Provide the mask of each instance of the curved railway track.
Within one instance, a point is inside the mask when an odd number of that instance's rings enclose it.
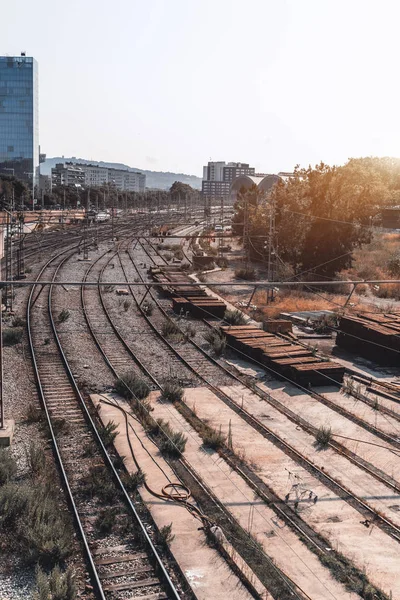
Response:
[[[93,338],[106,363],[115,377],[123,379],[126,369],[135,365],[139,367],[141,377],[146,379],[155,389],[163,390],[162,379],[147,368],[125,340],[114,323],[107,309],[103,296],[102,285],[97,287],[81,288],[81,301],[86,322]],[[295,514],[290,515],[290,507],[278,507],[278,514],[285,516],[285,520],[305,539],[316,547],[321,552],[326,552],[326,546],[310,528]],[[203,483],[200,476],[183,456],[178,461],[188,473],[190,477],[209,499],[228,519],[233,524],[234,519],[224,505],[220,503],[214,495]],[[91,273],[100,283],[105,270],[111,261],[117,256],[121,258],[119,250],[105,260],[101,257],[91,265],[84,277],[84,281],[88,280]],[[283,584],[288,587],[287,591],[289,597],[304,598],[304,593],[298,594],[296,584],[285,575],[279,574],[279,570],[273,567],[279,579],[283,580]],[[139,303],[135,303],[144,320],[147,316],[141,311]],[[110,343],[112,332],[118,340]],[[175,353],[171,349],[169,354],[177,360]],[[96,317],[90,317],[91,312]],[[267,500],[271,502],[271,496]],[[188,510],[194,510],[190,506]]]
[[[92,583],[97,597],[102,599],[117,598],[120,593],[131,593],[130,597],[167,598],[177,599],[181,597],[147,531],[146,524],[142,521],[123,484],[81,395],[60,343],[53,314],[52,303],[52,286],[48,288],[46,302],[42,295],[39,303],[35,284],[29,296],[27,310],[27,324],[29,341],[39,394],[45,412],[56,457],[64,485],[80,536]],[[118,501],[113,501],[112,508],[125,509],[139,536],[130,535],[125,543],[115,545],[115,537],[111,534],[100,539],[93,534],[93,525],[96,515],[81,493],[82,484],[87,474],[82,467],[85,463],[85,453],[81,442],[94,440],[98,449],[90,464],[95,460],[97,470],[99,459],[112,478],[118,491]],[[62,251],[44,265],[37,277],[38,286],[41,278],[50,278],[53,282],[61,267],[75,252]],[[59,428],[66,420],[73,429],[73,434],[64,432]]]

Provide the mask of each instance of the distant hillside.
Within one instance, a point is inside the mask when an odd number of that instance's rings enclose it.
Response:
[[[146,175],[146,187],[150,188],[165,189],[169,189],[175,181],[179,181],[183,183],[187,184],[196,189],[201,189],[201,178],[196,176],[179,173],[153,171],[137,168],[133,168],[124,164],[90,160],[72,157],[54,157],[47,158],[45,162],[41,164],[41,174],[50,175],[52,169],[56,163],[67,162],[74,162],[84,164],[94,164],[105,167],[110,168],[128,169],[128,170],[140,172]]]

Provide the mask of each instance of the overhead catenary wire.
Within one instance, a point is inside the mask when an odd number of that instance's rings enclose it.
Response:
[[[131,390],[132,395],[153,420],[154,420],[148,409],[141,400],[138,399]],[[169,440],[178,451],[179,451],[175,444],[168,435],[168,434],[161,426],[160,428],[163,433]],[[222,473],[230,479],[231,479],[221,468],[217,461],[213,461],[216,466],[220,469]],[[243,495],[247,502],[252,502],[250,498],[246,498],[248,497],[242,492]],[[270,563],[273,568],[279,573],[280,572],[273,563]],[[274,527],[273,526],[272,522],[266,521],[267,522],[269,526]],[[269,557],[264,553],[265,558],[269,561],[270,561]],[[158,497],[162,497],[165,501],[166,498],[162,494],[162,496],[158,495]],[[297,587],[299,586],[293,582],[293,584]],[[235,485],[236,484],[232,481],[233,485]],[[241,492],[241,491],[238,487],[237,489]],[[254,546],[256,550],[256,548],[259,550],[256,546]],[[121,381],[124,381],[123,377]],[[126,384],[128,388],[129,390],[129,386]],[[167,408],[169,412],[170,412],[169,408]],[[253,543],[251,539],[250,537],[251,543]],[[284,578],[287,578],[286,574]],[[278,535],[280,534],[277,531]],[[155,494],[157,495],[156,491]],[[302,593],[304,593],[303,590]]]

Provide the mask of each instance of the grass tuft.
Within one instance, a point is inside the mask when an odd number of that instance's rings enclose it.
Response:
[[[15,475],[17,471],[17,464],[11,453],[9,449],[0,449],[0,485],[3,485],[10,481]]]
[[[225,311],[224,317],[224,321],[231,325],[242,325],[246,323],[246,321],[244,315],[238,310],[229,310],[229,309]]]
[[[214,352],[218,357],[222,355],[226,348],[226,337],[221,333],[217,330],[213,329],[204,333],[204,337],[207,342],[211,345]]]
[[[332,438],[332,434],[331,427],[326,427],[322,426],[318,429],[317,433],[316,438],[317,443],[320,448],[326,448],[330,442]]]
[[[126,399],[130,400],[134,398],[143,399],[147,397],[150,392],[150,388],[144,380],[139,377],[132,371],[126,373],[120,378],[115,382],[115,391]]]
[[[178,402],[182,400],[184,394],[184,390],[174,379],[170,379],[165,381],[162,391],[161,398],[170,402]]]
[[[119,433],[117,430],[119,426],[113,421],[109,421],[106,426],[101,426],[98,431],[103,443],[106,448],[110,447]]]
[[[70,317],[70,311],[66,309],[64,309],[59,313],[58,317],[58,321],[61,323],[66,322]]]
[[[23,329],[18,327],[14,328],[7,328],[3,330],[3,345],[6,346],[13,346],[21,342],[22,340],[23,333]]]

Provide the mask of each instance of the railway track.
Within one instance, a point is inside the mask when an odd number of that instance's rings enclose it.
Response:
[[[400,528],[371,507],[363,500],[342,485],[299,452],[292,446],[252,415],[215,385],[206,377],[197,372],[205,385],[216,394],[219,398],[266,438],[270,440],[310,473],[315,476],[337,495],[359,511],[361,515],[372,521],[395,540],[400,543]],[[239,383],[273,406],[303,428],[306,422],[291,411],[275,400],[271,401],[268,394],[263,394],[261,390],[250,387],[246,379],[232,373],[207,353],[191,339],[190,344],[196,347],[198,351],[231,378],[231,382]],[[359,458],[344,447],[340,448],[340,444],[334,443],[331,447],[335,450],[340,449],[340,453],[381,482],[399,493],[400,489],[399,484],[371,464]],[[170,318],[160,304],[154,293],[150,290],[151,297],[165,317]],[[157,263],[141,242],[143,250],[153,263]],[[315,434],[315,429],[308,424],[306,430]],[[185,357],[180,354],[181,360],[185,362]],[[139,275],[143,279],[139,270],[135,267]],[[187,365],[196,372],[195,367]],[[133,263],[133,257],[129,254]],[[159,337],[163,339],[161,332]],[[164,339],[164,343],[170,344]]]
[[[134,363],[142,369],[140,375],[158,389],[162,390],[163,386],[162,380],[156,378],[154,374],[144,365],[121,335],[110,316],[103,298],[102,287],[90,288],[81,287],[81,299],[86,322],[98,348],[115,378],[122,378],[127,368],[131,368]],[[207,497],[209,502],[213,503],[234,528],[242,529],[239,524],[234,525],[234,519],[225,506],[221,504],[210,490],[205,486],[200,477],[186,459],[182,457],[177,461],[187,473],[190,479]],[[84,280],[87,281],[90,274],[100,282],[106,268],[117,255],[121,258],[122,248],[108,257],[102,256],[94,262],[85,274]],[[304,524],[302,531],[303,535],[309,543],[313,543],[321,552],[324,547],[322,541],[318,539],[314,532]],[[304,598],[304,594],[299,594],[296,590],[297,586],[275,568],[273,569],[278,572],[278,578],[282,579],[284,585],[288,585],[289,597]],[[293,527],[300,533],[300,526],[296,522],[296,515],[292,515]],[[280,510],[281,515],[286,513],[286,523],[289,519],[290,507]],[[118,340],[116,344],[114,339],[111,346],[110,340],[110,333],[113,332]],[[89,313],[95,314],[95,324]],[[95,332],[97,328],[101,331],[102,336]],[[101,311],[103,316],[98,318]],[[90,298],[86,293],[90,292]]]
[[[46,297],[42,294],[38,300],[37,286],[33,286],[28,300],[27,313],[28,336],[39,394],[45,413],[62,479],[80,536],[92,584],[97,597],[105,600],[123,597],[129,592],[131,598],[140,597],[147,600],[176,599],[181,597],[147,531],[146,523],[141,519],[114,466],[111,458],[88,411],[74,379],[58,337],[52,304],[52,286],[47,289]],[[107,510],[107,506],[121,517],[127,516],[135,531],[119,538],[114,531],[102,536],[95,532],[99,512]],[[93,497],[88,499],[82,492],[88,481],[99,479],[99,484],[109,481],[111,476],[114,482],[115,494],[103,505],[95,502]],[[63,264],[73,255],[75,251],[63,251],[44,264],[36,280],[40,286],[40,279],[50,279],[54,281]],[[91,457],[87,458],[84,443],[89,444],[96,440],[96,449]]]

